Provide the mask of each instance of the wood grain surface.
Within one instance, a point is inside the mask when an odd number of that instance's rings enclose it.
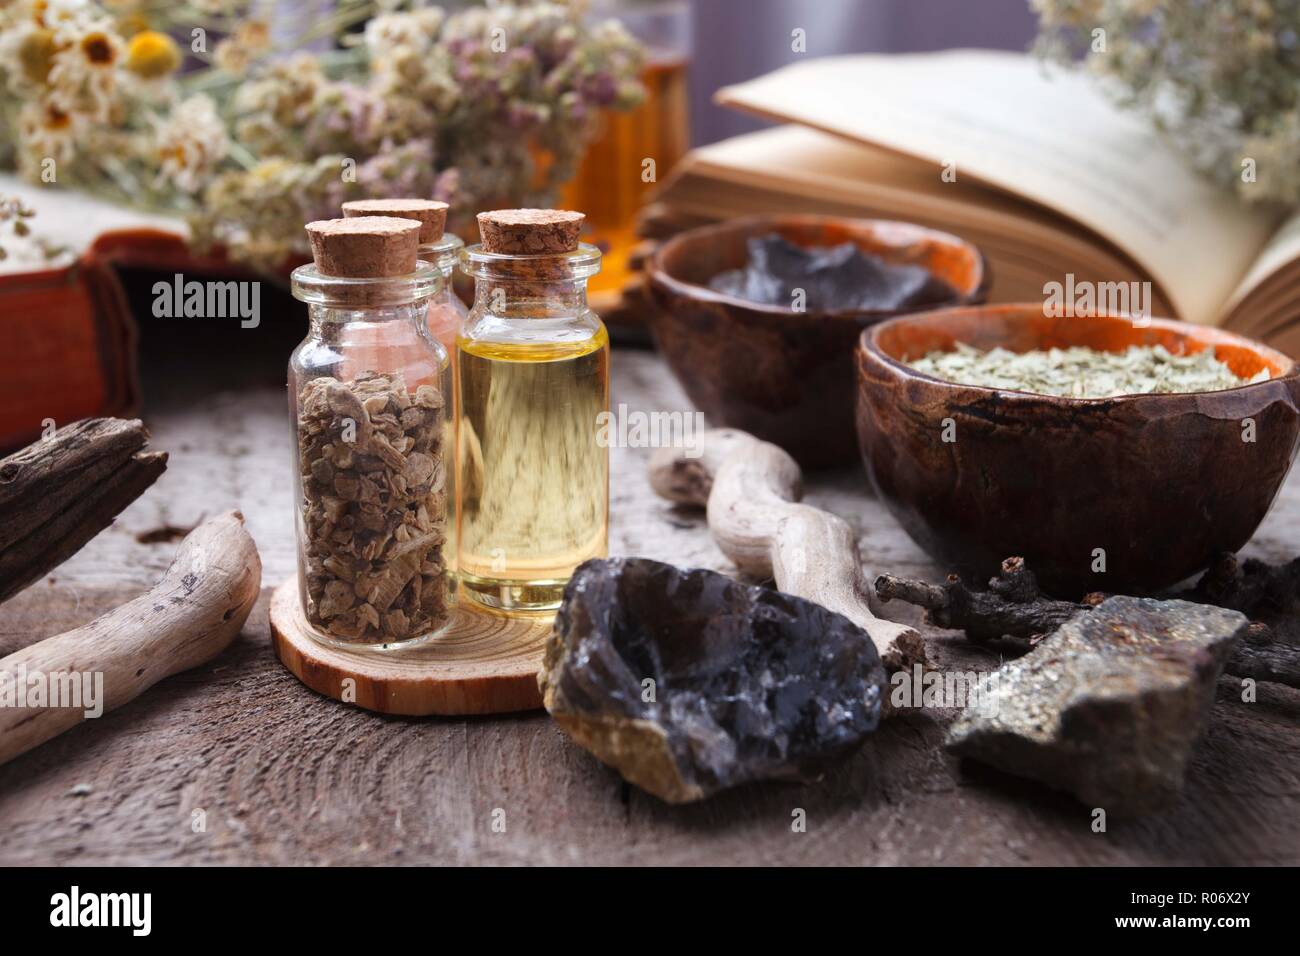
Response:
[[[818,784],[749,786],[694,806],[669,807],[637,791],[569,741],[544,714],[459,718],[393,718],[330,700],[301,685],[276,659],[267,631],[267,589],[241,637],[212,663],[165,680],[128,705],[70,731],[0,768],[0,864],[466,863],[719,864],[1216,864],[1300,863],[1300,691],[1260,683],[1254,703],[1243,702],[1239,682],[1223,678],[1208,735],[1193,757],[1185,794],[1167,813],[1141,821],[1111,820],[1107,833],[1093,833],[1090,810],[1059,794],[949,758],[940,747],[951,712],[931,710],[894,717],[857,754]],[[56,572],[0,607],[0,655],[87,621],[147,589],[168,565],[176,548],[153,532],[239,507],[260,549],[266,582],[282,581],[294,571],[288,432],[283,389],[246,389],[146,411],[154,446],[171,454],[168,472],[112,526]],[[613,450],[611,552],[733,571],[709,537],[703,513],[666,504],[647,487],[647,449]],[[940,573],[869,496],[859,469],[809,479],[805,500],[843,516],[856,532],[869,577],[879,570],[935,579]],[[613,404],[650,410],[684,409],[687,403],[654,354],[621,350],[614,353]],[[1247,553],[1278,561],[1300,552],[1300,484],[1294,474]],[[991,669],[997,660],[948,633],[925,629],[931,659],[940,667]],[[886,606],[889,617],[917,621],[897,603]],[[806,812],[807,832],[792,832],[793,813]]]

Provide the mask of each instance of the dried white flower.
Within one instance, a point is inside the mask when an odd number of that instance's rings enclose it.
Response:
[[[19,166],[28,177],[38,176],[45,160],[51,159],[58,163],[68,162],[74,155],[77,137],[84,125],[83,119],[77,114],[65,112],[51,101],[36,100],[24,105],[18,114],[19,150]]]
[[[364,41],[372,63],[378,68],[394,58],[412,55],[422,55],[429,51],[439,21],[433,20],[426,15],[422,16],[420,12],[386,14],[374,17],[367,23],[364,35]]]
[[[27,223],[36,213],[16,197],[0,194],[0,274],[41,270],[66,265],[73,260],[68,250],[52,244],[34,233]]]
[[[49,99],[67,113],[81,113],[101,121],[107,121],[118,99],[117,68],[125,49],[125,42],[115,31],[112,21],[105,17],[94,16],[85,4],[76,4],[75,11],[52,21],[51,26],[56,50],[48,76]]]
[[[217,166],[227,153],[229,141],[225,125],[212,99],[200,94],[189,97],[176,106],[167,117],[157,123],[153,145],[160,168],[160,175],[185,193],[196,193],[208,182]]]

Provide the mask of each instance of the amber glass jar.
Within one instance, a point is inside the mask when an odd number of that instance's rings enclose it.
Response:
[[[345,277],[324,274],[314,263],[295,270],[292,276],[293,295],[310,304],[310,332],[291,356],[288,379],[293,428],[299,581],[304,614],[319,639],[330,643],[390,649],[426,640],[440,632],[450,621],[456,595],[449,560],[453,475],[452,379],[447,349],[429,332],[428,308],[444,286],[437,266],[413,262],[414,272],[397,276]]]
[[[640,78],[645,97],[638,107],[626,112],[607,111],[599,118],[597,138],[590,143],[574,177],[562,190],[561,205],[587,213],[587,240],[605,250],[601,273],[591,279],[592,294],[620,292],[637,274],[629,259],[641,239],[636,234],[636,216],[676,166],[689,147],[688,67],[693,51],[691,4],[686,0],[591,0],[586,15],[593,24],[615,18],[644,47],[645,61]],[[654,176],[647,175],[646,158],[655,160]]]

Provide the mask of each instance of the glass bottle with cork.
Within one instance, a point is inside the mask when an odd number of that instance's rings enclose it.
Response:
[[[385,216],[409,219],[420,223],[418,257],[439,269],[443,284],[430,299],[428,321],[431,333],[441,342],[450,355],[454,354],[458,334],[469,311],[455,292],[452,280],[464,243],[457,235],[444,231],[450,205],[442,201],[412,198],[359,200],[344,202],[341,209],[346,218],[365,216]]]
[[[475,300],[458,342],[458,571],[465,594],[483,605],[509,611],[546,611],[558,608],[567,580],[581,562],[608,552],[608,450],[598,439],[601,412],[608,412],[609,339],[603,324],[587,304],[587,280],[600,270],[600,251],[577,241],[584,215],[569,211],[524,209],[480,213],[478,219],[482,242],[462,251],[462,268],[475,279]]]
[[[295,442],[295,503],[300,596],[305,617],[316,638],[327,643],[384,648],[407,646],[439,634],[451,620],[456,595],[447,555],[453,484],[450,362],[445,348],[429,333],[427,305],[443,284],[437,267],[418,260],[420,223],[396,217],[356,217],[308,223],[314,261],[291,274],[294,296],[310,304],[310,331],[290,358],[288,383]]]

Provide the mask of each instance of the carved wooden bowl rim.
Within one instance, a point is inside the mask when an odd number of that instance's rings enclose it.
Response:
[[[859,359],[870,362],[897,380],[922,382],[935,389],[998,395],[1009,401],[1031,401],[1074,406],[1161,401],[1172,403],[1193,399],[1204,402],[1207,397],[1239,395],[1248,391],[1274,387],[1283,380],[1294,386],[1300,377],[1300,364],[1283,353],[1248,337],[1218,328],[1201,326],[1166,318],[1142,319],[1128,314],[1110,313],[1087,317],[1061,318],[1062,323],[1107,322],[1128,323],[1135,328],[1165,331],[1206,348],[1231,347],[1248,353],[1270,369],[1270,379],[1219,390],[1166,393],[1136,393],[1107,397],[1081,397],[1050,395],[1036,392],[960,383],[921,372],[887,350],[881,343],[902,328],[929,325],[941,327],[962,319],[976,317],[1007,322],[1026,321],[1042,315],[1042,303],[1011,303],[998,305],[957,306],[898,316],[864,329],[860,336],[858,348]]]

